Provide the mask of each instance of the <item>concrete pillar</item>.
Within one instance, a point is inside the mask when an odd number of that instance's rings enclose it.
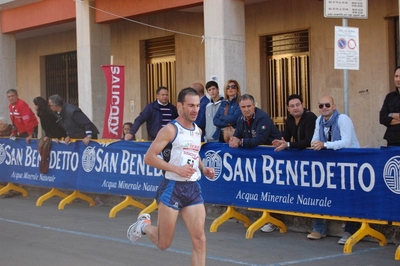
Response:
[[[217,77],[221,96],[224,93],[223,86],[228,79],[235,79],[239,82],[241,89],[241,93],[244,94],[246,90],[246,71],[245,48],[245,23],[244,0],[204,0],[205,55],[206,77],[207,82],[213,77]]]
[[[16,66],[16,42],[14,34],[0,34],[0,96],[0,116],[5,117],[8,122],[11,123],[9,118],[8,107],[8,101],[6,95],[6,91],[9,89],[17,89]],[[1,23],[1,12],[0,14],[0,25]]]
[[[77,43],[78,84],[79,100],[79,106],[83,111],[94,123],[98,128],[101,135],[104,124],[104,115],[106,99],[106,82],[102,71],[101,66],[110,64],[110,29],[109,25],[97,24],[94,21],[94,10],[88,6],[94,2],[90,0],[76,1],[76,21]]]

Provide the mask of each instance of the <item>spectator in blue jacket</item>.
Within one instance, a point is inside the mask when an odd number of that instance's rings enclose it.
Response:
[[[229,146],[232,148],[244,147],[251,148],[255,147],[259,145],[271,145],[272,141],[276,139],[281,139],[282,135],[278,128],[277,128],[268,114],[255,106],[255,102],[254,97],[248,94],[245,94],[241,96],[239,103],[240,109],[243,115],[238,119],[235,130],[234,135],[230,138],[229,142]]]
[[[167,124],[172,120],[178,117],[177,108],[169,102],[169,96],[167,87],[162,86],[157,89],[156,94],[157,99],[153,102],[146,105],[144,109],[135,120],[130,130],[130,133],[125,135],[125,140],[131,140],[138,130],[142,124],[146,122],[147,131],[148,135],[148,140],[150,141],[154,140],[158,132],[161,128]]]
[[[225,100],[221,102],[216,114],[215,115],[213,120],[214,124],[217,128],[213,136],[213,139],[219,139],[220,142],[224,142],[223,133],[224,128],[228,126],[233,126],[231,127],[236,128],[237,119],[241,116],[241,112],[239,106],[239,100],[241,96],[240,87],[236,80],[231,79],[227,81],[224,88],[225,92]]]
[[[197,82],[192,84],[192,88],[196,90],[199,94],[200,98],[200,107],[197,118],[195,121],[196,125],[202,130],[201,142],[205,142],[204,141],[206,122],[205,114],[206,110],[206,107],[210,101],[210,99],[205,95],[204,91],[204,87],[201,83]]]

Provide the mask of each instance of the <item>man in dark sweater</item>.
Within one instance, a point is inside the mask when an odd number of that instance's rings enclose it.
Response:
[[[158,88],[156,92],[158,98],[154,102],[147,104],[143,111],[139,115],[135,120],[130,130],[130,133],[125,135],[125,140],[131,140],[138,130],[142,124],[146,122],[146,126],[148,135],[148,140],[150,141],[154,140],[159,130],[167,124],[172,120],[178,117],[178,115],[176,107],[170,103],[169,104],[168,88],[163,86]]]

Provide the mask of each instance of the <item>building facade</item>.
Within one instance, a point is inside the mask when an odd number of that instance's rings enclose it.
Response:
[[[0,10],[2,32],[0,39],[0,91],[4,94],[10,88],[17,88],[21,98],[33,106],[32,100],[37,96],[47,97],[57,92],[70,102],[78,105],[94,122],[102,133],[106,96],[106,87],[101,65],[116,64],[125,66],[125,94],[124,121],[133,121],[147,103],[154,100],[154,89],[162,84],[171,88],[171,101],[175,104],[177,92],[197,81],[204,83],[212,79],[218,81],[222,93],[225,80],[237,79],[243,92],[253,94],[259,107],[268,112],[278,125],[282,125],[286,115],[285,100],[289,93],[299,93],[305,98],[306,106],[318,115],[318,99],[325,94],[332,95],[340,113],[344,112],[346,99],[348,103],[348,114],[352,118],[361,147],[378,147],[387,143],[382,139],[385,128],[379,124],[379,112],[385,95],[394,89],[393,72],[398,63],[399,2],[395,0],[368,0],[368,19],[347,19],[348,26],[359,28],[359,70],[348,70],[348,98],[344,93],[344,70],[334,69],[335,27],[344,25],[341,18],[324,18],[324,0],[158,0],[136,1],[114,0],[22,0],[5,2]],[[7,98],[1,97],[1,114],[7,115]],[[144,127],[137,137],[141,138],[147,135]]]

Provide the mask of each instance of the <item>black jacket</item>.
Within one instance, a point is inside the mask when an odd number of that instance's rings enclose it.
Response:
[[[63,107],[58,117],[57,123],[59,123],[66,131],[68,136],[72,138],[79,139],[83,139],[88,135],[92,135],[92,139],[96,139],[99,132],[95,125],[91,122],[89,118],[82,112],[80,108],[71,104],[64,103]]]
[[[400,145],[400,125],[390,125],[392,118],[388,116],[391,113],[400,113],[400,94],[397,88],[396,91],[388,93],[386,96],[380,111],[380,115],[379,119],[381,124],[386,126],[387,128],[383,138],[386,139],[389,145],[394,144]]]
[[[56,138],[60,139],[64,137],[66,137],[66,133],[64,129],[57,122],[56,124],[57,118],[54,114],[50,113],[41,113],[43,114],[38,114],[39,119],[40,117],[40,122],[41,126],[45,133],[45,136],[52,138]]]
[[[284,126],[283,138],[288,142],[290,142],[290,148],[304,149],[311,146],[310,145],[313,136],[315,127],[315,123],[317,116],[312,112],[306,109],[305,108],[303,113],[298,124],[296,126],[295,119],[293,116],[289,114]],[[292,136],[295,141],[291,142]]]

